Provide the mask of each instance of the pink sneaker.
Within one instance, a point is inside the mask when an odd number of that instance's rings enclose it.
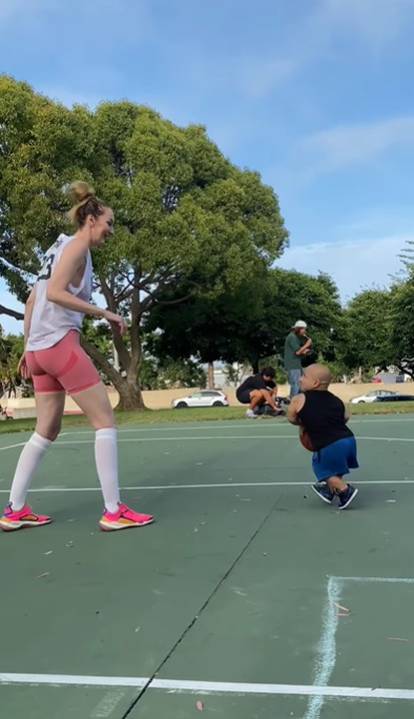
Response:
[[[124,529],[132,527],[136,527],[148,525],[154,521],[154,517],[151,515],[138,513],[131,509],[126,504],[119,504],[119,510],[115,513],[110,513],[106,509],[100,520],[99,524],[102,530],[107,531],[111,531]]]
[[[9,504],[5,509],[2,517],[0,517],[0,528],[6,531],[14,531],[22,528],[42,526],[53,522],[52,518],[46,515],[38,515],[32,511],[31,506],[25,505],[20,511],[14,511]]]

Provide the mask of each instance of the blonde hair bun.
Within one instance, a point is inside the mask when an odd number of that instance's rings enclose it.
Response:
[[[69,186],[68,190],[68,194],[71,201],[72,205],[77,205],[83,202],[91,197],[95,197],[95,191],[93,187],[86,182],[82,181],[75,181]]]
[[[102,200],[96,197],[94,188],[84,181],[75,181],[68,187],[67,192],[71,200],[72,206],[67,215],[69,219],[76,227],[81,228],[84,224],[89,214],[96,218],[102,214],[105,206]]]

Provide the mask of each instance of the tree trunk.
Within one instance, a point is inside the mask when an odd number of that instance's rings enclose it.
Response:
[[[96,364],[104,373],[118,392],[120,398],[116,409],[129,410],[143,410],[145,407],[141,391],[136,374],[125,377],[110,364],[97,348],[82,336],[81,343],[85,350],[90,356]]]
[[[214,362],[208,362],[207,384],[207,388],[210,389],[214,389]]]
[[[119,381],[114,385],[119,394],[119,402],[116,409],[125,410],[144,410],[145,406],[141,390],[137,382],[134,384],[121,377]]]

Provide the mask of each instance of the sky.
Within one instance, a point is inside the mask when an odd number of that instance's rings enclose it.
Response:
[[[275,188],[290,236],[290,245],[277,264],[313,274],[321,270],[330,273],[337,283],[344,303],[362,288],[387,286],[400,267],[399,253],[407,241],[414,238],[413,169],[414,159],[414,118],[413,65],[414,0],[260,0],[254,3],[243,0],[96,0],[62,3],[57,0],[0,0],[0,68],[8,74],[30,83],[36,90],[70,106],[76,101],[94,107],[102,100],[126,99],[149,105],[177,124],[200,123],[206,126],[209,135],[235,164],[259,171],[264,182]],[[16,305],[0,284],[0,303]],[[9,330],[21,329],[21,325],[1,317],[2,324]]]

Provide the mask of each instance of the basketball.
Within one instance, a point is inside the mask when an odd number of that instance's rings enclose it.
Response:
[[[299,435],[300,441],[303,447],[309,451],[313,452],[314,451],[309,434],[302,427],[299,433]]]

